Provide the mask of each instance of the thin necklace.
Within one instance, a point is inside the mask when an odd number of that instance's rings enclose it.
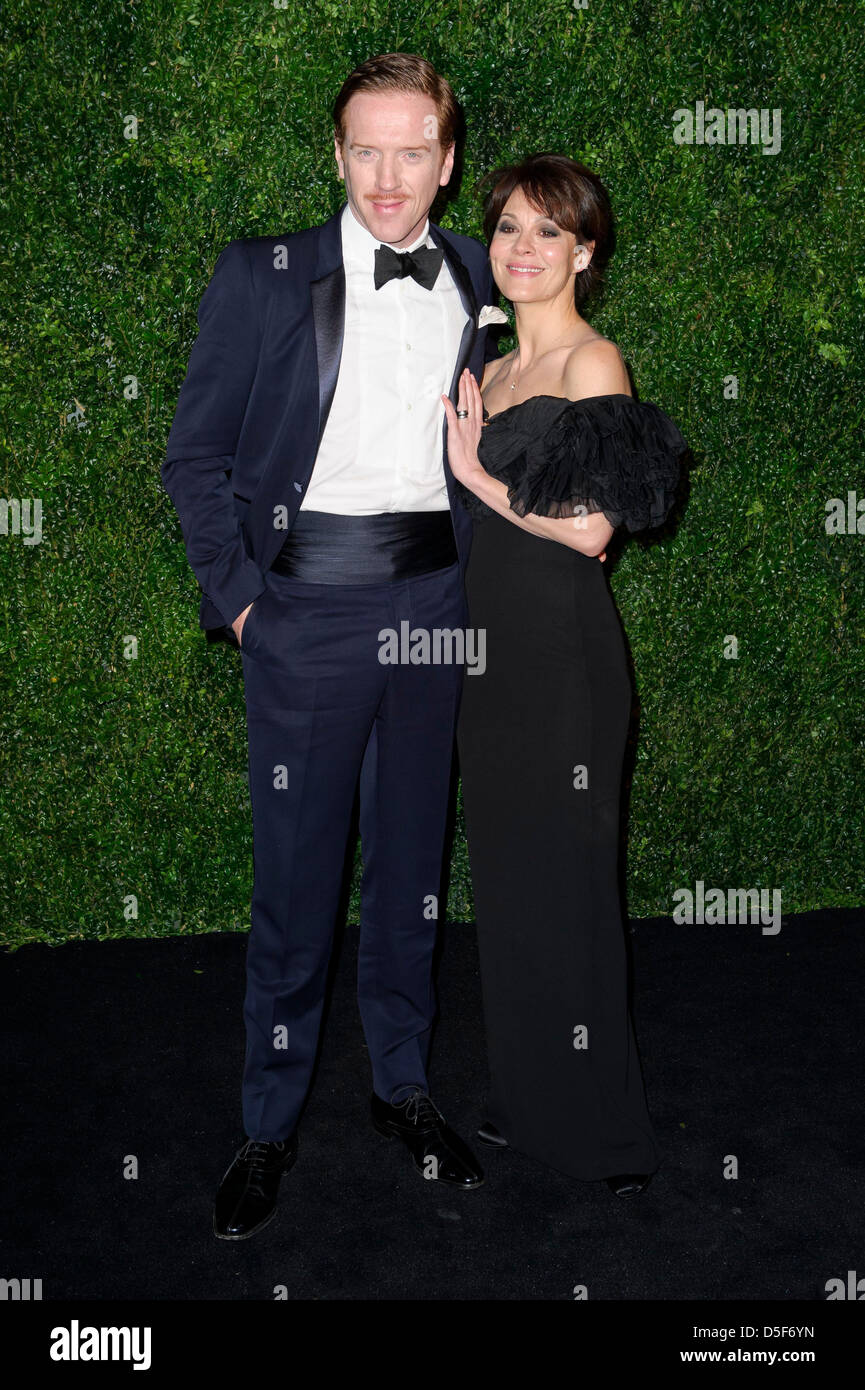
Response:
[[[514,361],[518,364],[516,376],[510,387],[511,391],[515,390],[519,379],[519,373],[520,369],[519,362],[519,351],[518,349]]]

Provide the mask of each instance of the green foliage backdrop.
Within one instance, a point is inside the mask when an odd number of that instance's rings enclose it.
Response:
[[[394,0],[87,3],[12,0],[2,26],[2,498],[43,500],[42,543],[0,534],[4,791],[0,805],[5,942],[242,928],[247,926],[251,863],[241,672],[236,651],[207,645],[197,626],[197,589],[159,470],[204,288],[220,248],[232,237],[289,231],[324,220],[342,201],[330,145],[329,104],[350,68],[377,51],[421,51],[450,78],[465,109],[469,135],[461,189],[442,220],[459,231],[480,234],[476,180],[501,160],[542,148],[564,151],[596,168],[611,190],[620,236],[595,326],[621,346],[642,398],[658,402],[679,423],[698,461],[678,524],[660,543],[628,542],[611,575],[633,654],[642,716],[630,804],[627,905],[635,916],[670,911],[672,890],[695,882],[781,888],[785,911],[863,902],[863,534],[826,535],[825,502],[862,491],[863,79],[861,12],[856,4],[589,0]],[[782,111],[782,148],[772,156],[756,145],[676,145],[672,113],[695,103]],[[461,821],[452,866],[449,917],[472,916]],[[138,919],[123,918],[127,894],[139,898]],[[738,377],[738,399],[725,399],[724,378]],[[725,659],[726,636],[739,638],[739,658]],[[137,659],[125,657],[127,637],[138,638]]]

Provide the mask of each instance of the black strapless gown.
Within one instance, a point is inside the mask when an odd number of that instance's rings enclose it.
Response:
[[[466,578],[470,626],[487,631],[484,674],[466,675],[457,729],[464,812],[474,892],[490,1075],[486,1113],[511,1147],[575,1178],[591,1181],[626,1172],[651,1173],[659,1166],[660,1152],[651,1126],[627,999],[627,965],[618,878],[620,784],[632,695],[621,623],[600,560],[524,531],[460,488],[460,497],[477,521]],[[660,523],[672,506],[685,443],[672,421],[656,407],[619,394],[576,402],[538,396],[493,417],[484,430],[478,454],[486,470],[507,483],[511,507],[518,515],[569,516],[580,506],[634,530]]]

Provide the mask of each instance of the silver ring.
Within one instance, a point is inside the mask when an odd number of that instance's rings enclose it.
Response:
[[[469,414],[468,410],[456,410],[456,417],[459,419],[463,419],[468,418]]]

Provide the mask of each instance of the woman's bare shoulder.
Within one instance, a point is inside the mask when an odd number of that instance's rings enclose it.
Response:
[[[591,396],[607,394],[631,394],[630,382],[624,361],[617,344],[598,334],[574,346],[569,352],[563,368],[563,385],[564,395],[573,400]]]

